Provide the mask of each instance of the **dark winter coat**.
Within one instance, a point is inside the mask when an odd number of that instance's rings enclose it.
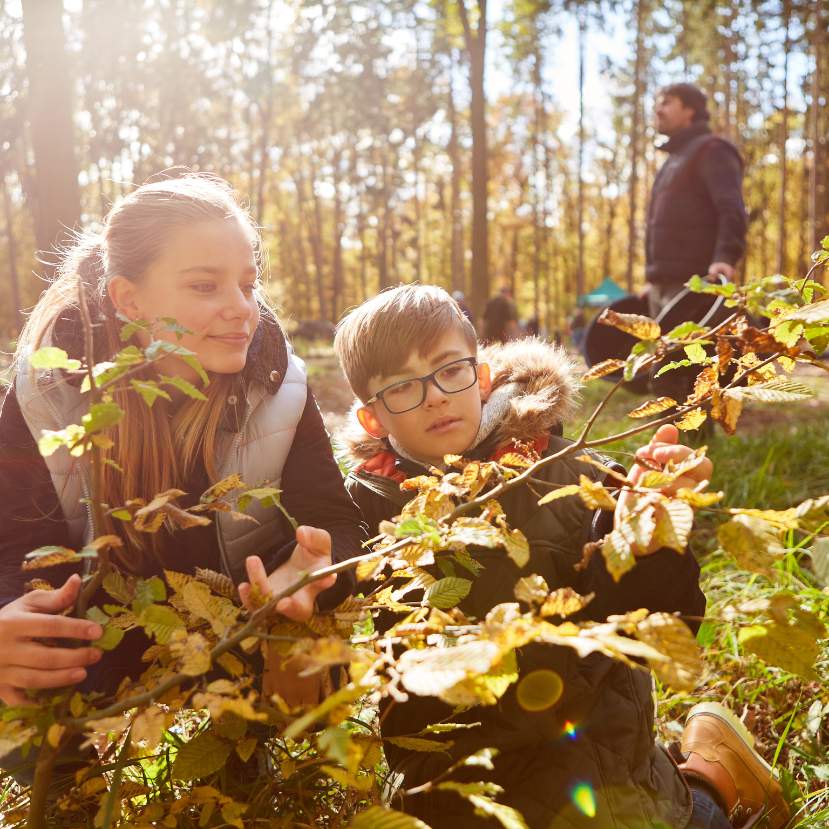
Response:
[[[743,164],[736,147],[724,139],[713,136],[705,122],[696,122],[674,135],[660,149],[671,154],[655,177],[647,212],[646,261],[646,279],[654,283],[683,283],[695,275],[705,276],[711,263],[720,261],[734,266],[744,252],[747,227],[747,217],[742,195]]]
[[[595,653],[581,660],[571,649],[532,643],[518,652],[520,674],[540,669],[554,670],[563,680],[564,692],[559,702],[545,712],[529,713],[518,705],[513,684],[496,706],[474,708],[452,719],[481,725],[449,734],[454,743],[448,754],[410,751],[385,743],[394,786],[408,789],[433,779],[460,758],[487,746],[500,750],[493,773],[474,767],[452,774],[458,780],[490,779],[506,789],[498,799],[522,812],[531,829],[648,829],[685,827],[692,811],[691,795],[674,762],[653,737],[654,708],[650,675]],[[521,571],[503,551],[472,548],[471,555],[485,567],[460,607],[467,615],[481,619],[496,604],[515,602],[514,587],[520,577],[538,573],[552,590],[569,586],[583,594],[595,591],[596,597],[579,618],[604,621],[610,615],[640,608],[702,616],[706,604],[698,586],[699,568],[690,553],[682,555],[666,548],[643,560],[617,584],[607,573],[601,555],[594,555],[586,570],[576,571],[584,543],[609,531],[613,515],[589,511],[578,497],[561,498],[539,508],[537,496],[524,487],[508,491],[500,499],[511,527],[520,529],[530,541],[530,561]],[[553,346],[527,341],[486,349],[480,357],[492,367],[495,388],[514,381],[524,386],[524,393],[512,400],[511,412],[470,457],[483,459],[514,439],[527,441],[549,433],[548,456],[569,444],[561,435],[562,422],[572,414],[574,382],[570,361]],[[406,798],[402,804],[435,829],[459,829],[485,825],[457,795],[436,793]],[[385,715],[382,737],[409,736],[452,715],[451,707],[434,698],[410,696],[409,702],[395,705]],[[379,521],[400,513],[399,504],[381,494],[390,479],[362,471],[350,473],[345,483],[374,531]],[[391,448],[386,442],[373,441],[354,423],[337,436],[355,465]],[[581,474],[595,481],[605,476],[594,466],[568,459],[542,469],[538,477],[557,484],[578,483]],[[395,469],[409,477],[424,473],[423,467],[398,457]],[[595,799],[595,818],[586,814],[578,794],[589,790]]]
[[[44,545],[74,546],[52,478],[21,411],[13,386],[8,392],[0,410],[0,606],[22,595],[24,582],[39,576],[58,586],[81,565],[65,565],[23,573],[19,570],[26,554]],[[336,563],[359,554],[366,536],[360,513],[345,490],[318,407],[309,387],[304,407],[282,470],[282,504],[298,522],[327,530],[332,536],[332,557]],[[287,372],[288,351],[285,336],[274,318],[263,316],[253,341],[240,379],[244,388],[255,382],[265,385],[266,393],[261,405],[271,405]],[[138,575],[146,578],[163,575],[164,568],[193,575],[196,566],[219,571],[225,569],[214,521],[209,526],[193,528],[168,536],[169,550],[162,563],[151,559]],[[150,643],[139,628],[129,632],[119,648],[105,653],[102,660],[90,668],[82,690],[114,690],[126,674],[135,680],[146,667],[139,659]],[[289,558],[296,544],[291,524],[280,519],[261,557],[269,573]],[[77,359],[83,354],[79,314],[70,311],[57,322],[52,343]],[[353,570],[340,574],[335,585],[320,594],[317,601],[322,609],[334,608],[352,592],[354,584]],[[212,484],[200,462],[186,481],[187,496],[178,501],[184,507],[197,503],[201,493]],[[246,413],[239,398],[228,398],[225,428],[239,433]],[[261,451],[268,452],[268,439],[260,441]],[[110,357],[96,352],[96,362]],[[101,602],[110,600],[101,593]]]

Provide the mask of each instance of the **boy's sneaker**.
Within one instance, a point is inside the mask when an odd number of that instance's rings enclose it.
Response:
[[[753,736],[733,712],[717,702],[706,702],[694,706],[687,715],[685,730],[680,750],[685,760],[679,767],[690,784],[696,780],[714,787],[722,796],[729,821],[738,828],[756,824],[761,813],[765,810],[763,824],[772,829],[784,829],[792,819],[790,809],[783,795],[783,791],[771,768],[755,750]]]

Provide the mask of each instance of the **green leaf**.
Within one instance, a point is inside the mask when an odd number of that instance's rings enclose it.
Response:
[[[465,579],[448,577],[438,580],[429,586],[424,593],[423,603],[427,606],[445,609],[455,606],[468,595],[472,585],[471,581]]]
[[[102,650],[106,651],[114,649],[120,643],[124,636],[125,632],[123,629],[112,627],[105,627],[103,635],[97,640],[90,642],[92,646],[98,647]]]
[[[670,331],[666,336],[670,339],[680,339],[684,338],[688,335],[700,331],[708,330],[694,322],[690,321],[679,325]]]
[[[703,347],[697,343],[693,343],[683,347],[689,359],[692,363],[699,364],[706,362],[707,356]]]
[[[132,520],[132,515],[128,510],[124,509],[119,509],[111,512],[110,515],[111,517],[116,518],[120,520]]]
[[[686,284],[688,288],[691,292],[698,293],[702,292],[705,288],[705,284],[699,275],[694,275]]]
[[[195,332],[191,331],[178,323],[176,319],[169,317],[162,317],[160,321],[165,324],[162,326],[158,326],[159,330],[167,330],[176,333],[179,342],[185,334],[194,336]]]
[[[684,360],[671,362],[665,365],[659,369],[655,376],[658,377],[662,374],[673,369],[682,367],[686,367],[692,365],[691,361],[683,359]]]
[[[322,732],[317,738],[317,745],[325,754],[329,758],[345,766],[348,761],[348,750],[350,739],[349,733],[344,729],[340,727],[330,727]]]
[[[126,323],[121,330],[120,337],[122,341],[126,341],[135,333],[140,330],[152,332],[152,325],[144,320],[131,320],[118,312],[117,316],[121,321]]]
[[[349,824],[350,829],[431,829],[428,825],[412,815],[379,806],[372,806],[357,814]]]
[[[634,567],[636,563],[632,548],[620,531],[614,529],[607,537],[601,549],[605,560],[607,569],[615,582],[619,581],[623,575]]]
[[[69,359],[67,353],[61,349],[54,347],[46,347],[36,351],[29,355],[29,364],[35,368],[77,370],[81,368],[81,362],[73,359]]]
[[[147,405],[151,407],[155,401],[159,396],[169,401],[171,400],[170,395],[165,391],[159,388],[158,383],[154,381],[143,381],[132,379],[130,382],[134,390],[139,392]]]
[[[166,592],[163,581],[156,576],[149,580],[138,579],[135,583],[136,599],[135,606],[133,609],[137,616],[147,607],[157,601],[164,601],[166,598]]]
[[[89,413],[83,416],[82,421],[86,434],[91,434],[115,426],[123,419],[125,412],[113,402],[107,403],[100,403],[92,405]]]
[[[204,401],[209,400],[206,396],[192,384],[179,376],[171,377],[160,375],[161,382],[176,387],[185,394],[192,398]]]
[[[110,458],[103,458],[103,463],[107,464],[117,470],[118,472],[123,473],[123,468]],[[110,513],[113,514],[115,513]]]
[[[145,608],[141,613],[137,621],[148,635],[154,635],[157,644],[168,644],[175,630],[186,629],[186,624],[172,608],[154,604]]]
[[[182,746],[179,750],[172,768],[172,777],[178,780],[189,781],[210,776],[222,768],[233,750],[233,746],[225,742],[210,732],[203,732]]]

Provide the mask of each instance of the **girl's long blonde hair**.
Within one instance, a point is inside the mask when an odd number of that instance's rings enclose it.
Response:
[[[83,280],[88,305],[94,322],[102,325],[96,329],[96,352],[100,337],[105,338],[107,360],[125,346],[120,337],[121,325],[107,291],[110,279],[119,274],[138,286],[163,252],[165,245],[176,229],[206,221],[236,219],[248,228],[260,276],[263,268],[262,238],[249,213],[239,203],[231,186],[214,175],[192,174],[139,187],[110,211],[101,234],[82,234],[73,247],[65,251],[56,278],[37,303],[18,340],[18,355],[28,348],[37,349],[51,336],[56,320],[67,310],[78,307],[78,276]],[[105,464],[102,500],[112,508],[138,497],[148,499],[172,487],[182,488],[200,457],[211,481],[219,480],[213,454],[227,396],[241,382],[238,374],[212,374],[204,392],[209,402],[189,399],[176,409],[159,397],[149,409],[134,391],[118,395],[117,401],[126,414],[111,433],[115,444],[109,455],[123,470],[123,474]],[[130,569],[137,570],[148,548],[160,561],[163,547],[162,533],[149,534],[136,531],[130,522],[114,521],[107,531],[119,534],[126,543],[119,558]],[[154,374],[150,366],[144,374],[149,379]]]

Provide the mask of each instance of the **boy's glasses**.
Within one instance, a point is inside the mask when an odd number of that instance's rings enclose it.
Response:
[[[477,357],[466,357],[447,363],[426,376],[409,379],[392,384],[382,389],[366,402],[366,406],[380,399],[390,414],[400,414],[418,408],[425,400],[428,381],[432,381],[438,389],[447,394],[454,394],[470,388],[477,382]]]

